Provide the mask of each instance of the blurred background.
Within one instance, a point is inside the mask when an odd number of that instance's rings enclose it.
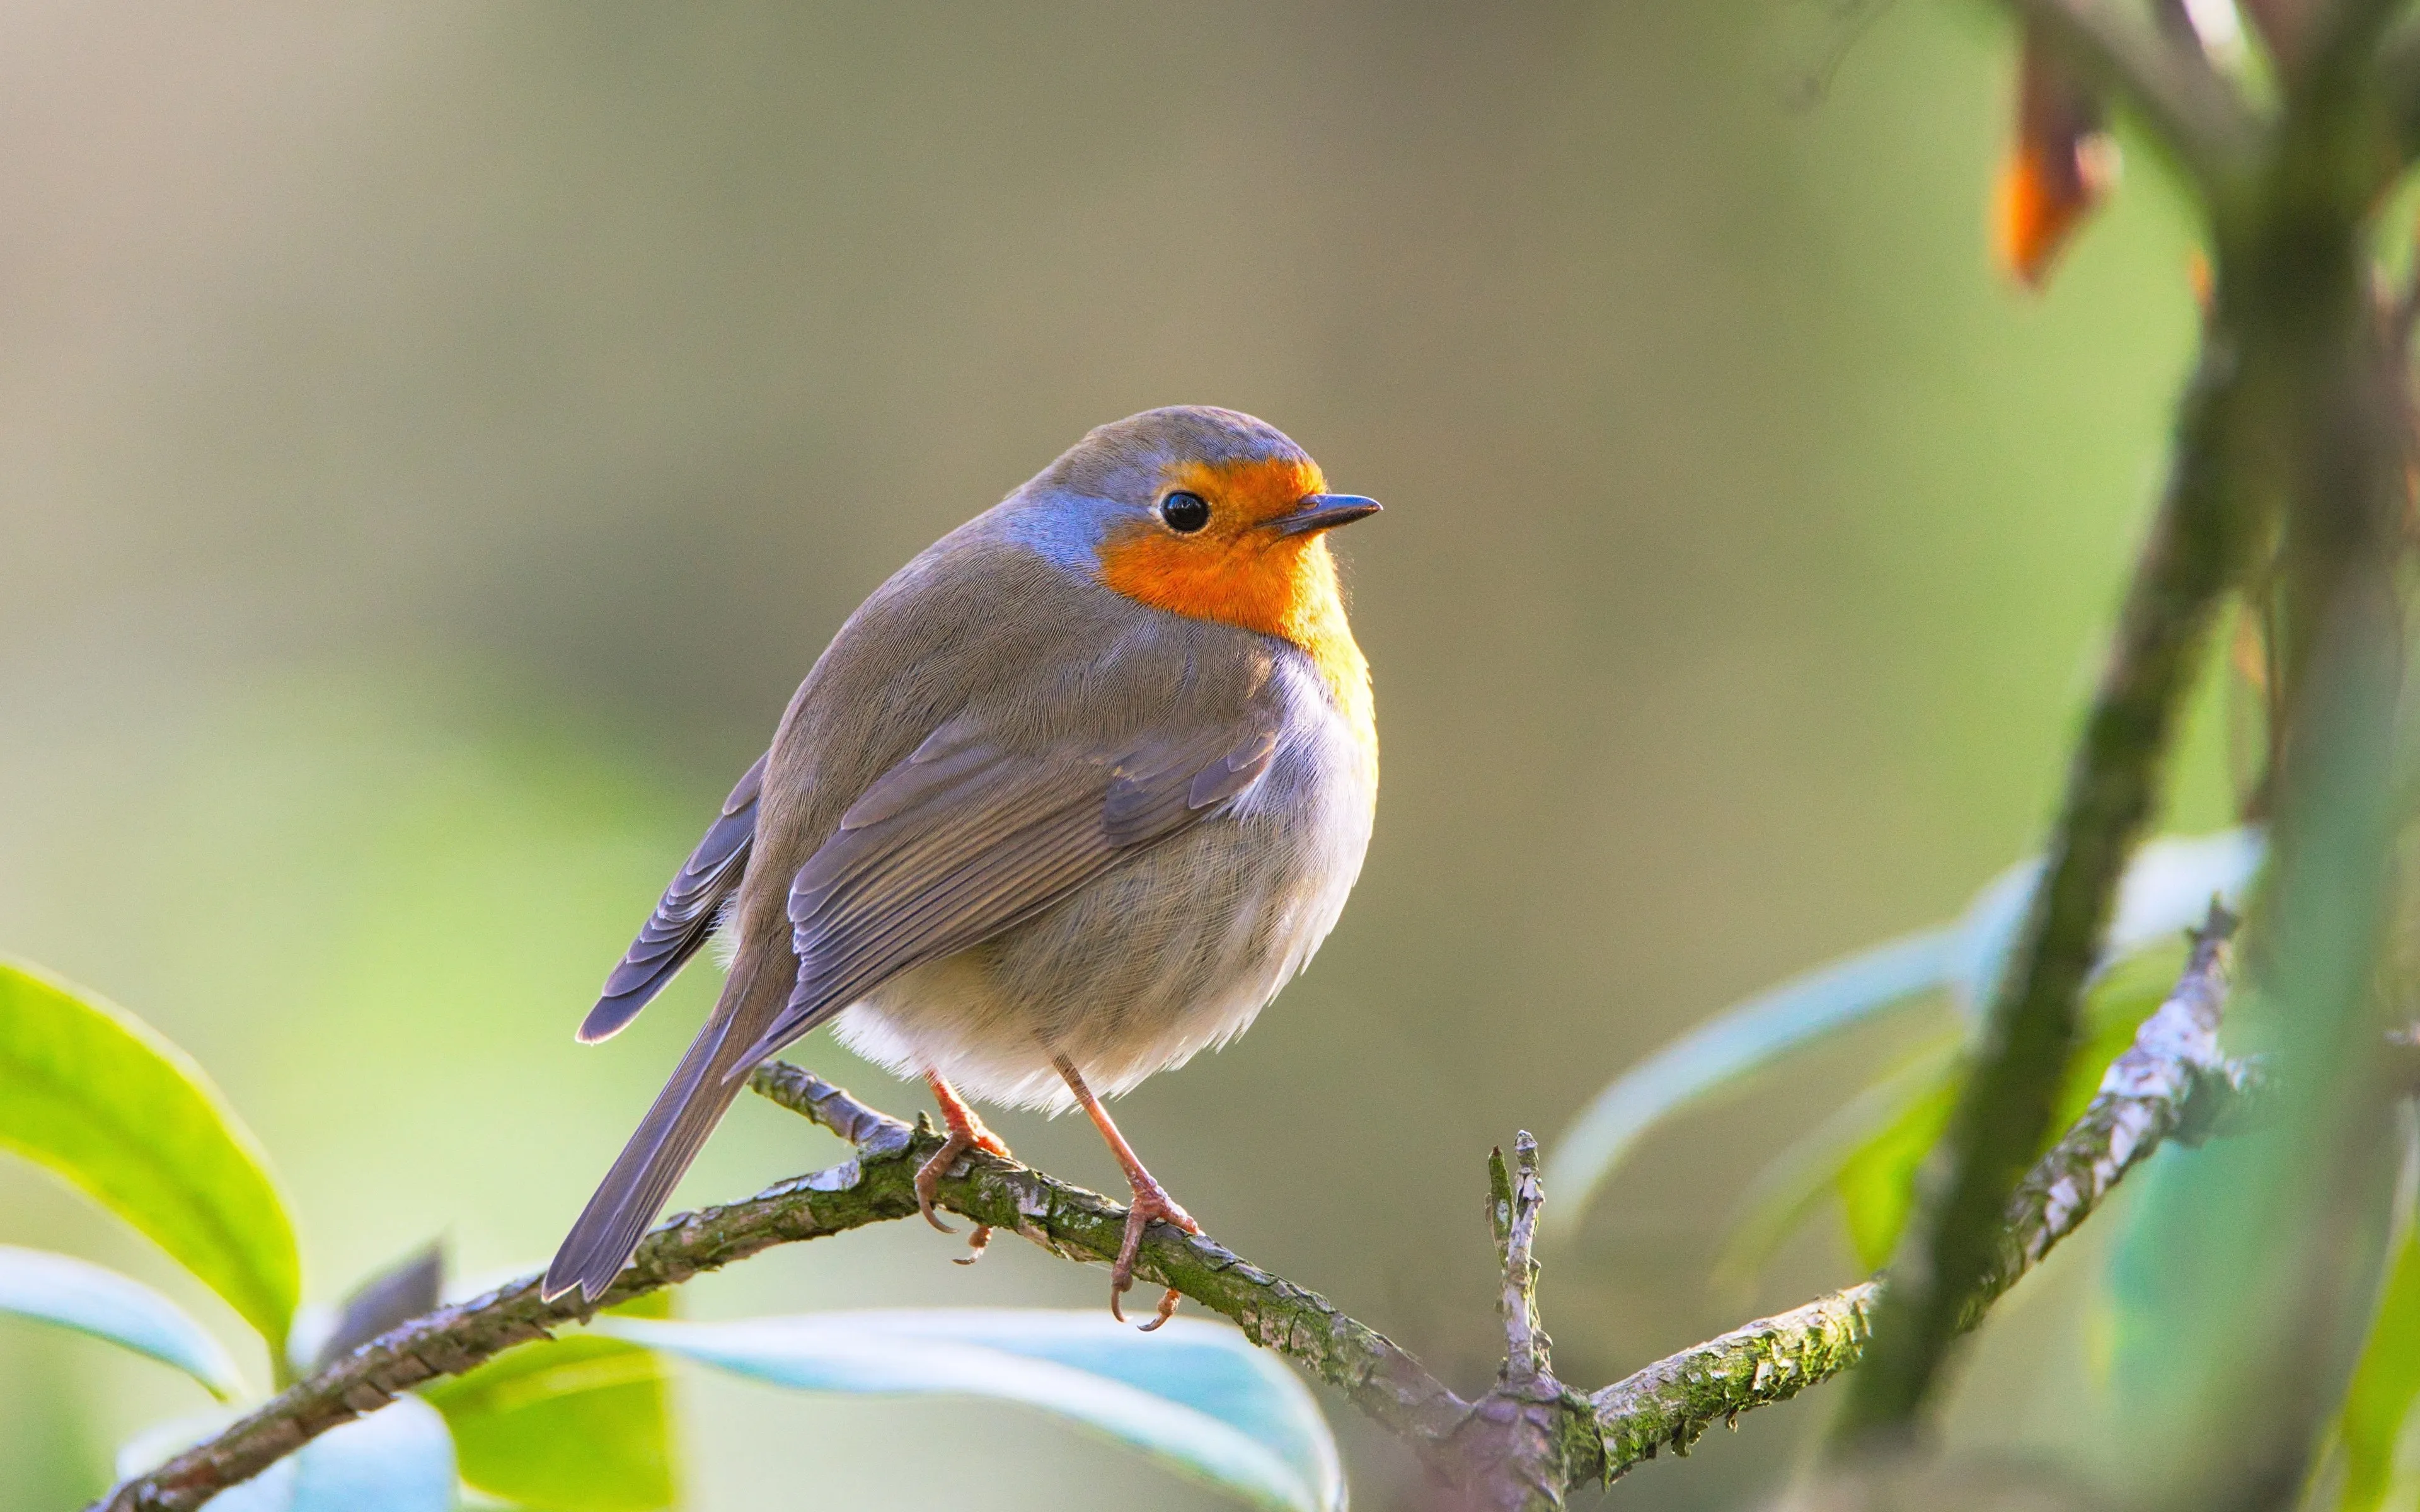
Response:
[[[839,6],[121,5],[9,0],[0,23],[0,947],[114,996],[196,1055],[262,1137],[296,1202],[315,1300],[436,1235],[471,1274],[543,1261],[712,997],[704,966],[610,1046],[571,1041],[597,984],[844,614],[895,566],[1104,420],[1168,402],[1216,402],[1268,417],[1388,513],[1341,544],[1387,748],[1376,840],[1339,932],[1246,1040],[1129,1097],[1119,1118],[1157,1172],[1220,1240],[1391,1333],[1466,1389],[1497,1359],[1482,1159],[1523,1126],[1549,1140],[1598,1086],[1686,1026],[1794,968],[1943,916],[2035,842],[2149,491],[2192,331],[2188,223],[2146,154],[2044,301],[2014,293],[1990,266],[1983,223],[2009,98],[2009,38],[1981,0],[1726,0],[1726,4]],[[1564,1375],[1588,1384],[1854,1274],[1827,1213],[1744,1296],[1706,1284],[1732,1201],[1760,1166],[1916,1030],[1902,1017],[1659,1136],[1546,1268],[1544,1297]],[[684,1378],[691,1506],[763,1506],[811,1468],[817,1502],[901,1507],[1221,1504],[1133,1458],[1009,1409],[814,1399]],[[116,1439],[200,1392],[91,1341],[0,1321],[0,1505],[66,1507],[101,1489]],[[1008,1242],[972,1273],[922,1226],[898,1225],[766,1257],[684,1293],[697,1318],[864,1304],[1100,1303],[1103,1278]],[[2081,1242],[2004,1308],[1963,1380],[1952,1430],[1978,1451],[2024,1455],[2074,1381],[2096,1253]],[[1745,1505],[1824,1415],[1821,1392],[1638,1472],[1612,1494],[1642,1509]],[[0,1234],[128,1268],[241,1335],[174,1266],[30,1168],[0,1162]],[[708,1201],[836,1158],[836,1142],[760,1103],[735,1114],[680,1193]],[[1116,1179],[1089,1127],[1011,1113],[997,1124],[1025,1158],[1095,1186]],[[2203,711],[2169,826],[2226,822],[2224,712]],[[1359,1500],[1381,1506],[1411,1485],[1408,1461],[1330,1396]],[[895,1112],[924,1099],[816,1036],[796,1057]]]

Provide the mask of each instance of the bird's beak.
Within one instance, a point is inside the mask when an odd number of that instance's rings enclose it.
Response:
[[[1380,512],[1381,506],[1376,501],[1363,496],[1344,494],[1311,494],[1301,500],[1295,510],[1267,521],[1267,526],[1280,535],[1296,536],[1317,533],[1361,519]]]

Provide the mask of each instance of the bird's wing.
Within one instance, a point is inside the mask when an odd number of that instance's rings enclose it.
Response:
[[[598,1000],[582,1025],[577,1038],[588,1043],[608,1039],[627,1026],[699,949],[712,931],[721,906],[739,887],[752,843],[766,758],[759,758],[732,790],[720,815],[672,882],[619,964],[611,973]]]
[[[799,968],[796,987],[781,1014],[740,1062],[751,1067],[901,972],[967,949],[1030,918],[1133,853],[1222,810],[1268,769],[1281,725],[1275,704],[1255,701],[1230,720],[1106,750],[1012,754],[959,724],[945,726],[866,790],[797,875],[787,900]]]

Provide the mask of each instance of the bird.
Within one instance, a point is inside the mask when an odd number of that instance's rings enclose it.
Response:
[[[1009,1154],[970,1102],[1090,1116],[1132,1190],[1109,1291],[1116,1317],[1150,1223],[1202,1232],[1136,1155],[1101,1102],[1242,1032],[1328,936],[1361,870],[1376,808],[1378,748],[1369,665],[1351,632],[1328,532],[1380,512],[1374,499],[1332,491],[1311,456],[1275,426],[1233,409],[1179,405],[1098,425],[1021,486],[907,563],[847,618],[790,700],[766,753],[742,777],[613,971],[578,1033],[588,1043],[617,1034],[718,932],[730,966],[713,1010],[548,1267],[542,1295],[601,1297],[754,1067],[826,1023],[861,1057],[929,1085],[948,1134],[915,1176],[920,1210],[937,1228],[936,1185],[970,1150]],[[1146,1329],[1165,1321],[1178,1303],[1171,1288]]]

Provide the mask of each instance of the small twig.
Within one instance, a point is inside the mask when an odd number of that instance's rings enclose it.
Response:
[[[1586,1399],[1559,1381],[1551,1369],[1551,1344],[1539,1319],[1534,1239],[1543,1199],[1534,1137],[1526,1130],[1516,1134],[1514,1165],[1509,1172],[1500,1148],[1489,1153],[1490,1212],[1502,1274],[1499,1306],[1508,1345],[1496,1386],[1466,1408],[1465,1420],[1452,1441],[1423,1457],[1432,1471],[1465,1493],[1470,1512],[1560,1512],[1572,1489],[1601,1477],[1600,1458]]]
[[[2100,0],[2008,0],[2009,8],[2032,25],[2086,78],[2132,110],[2215,204],[2233,199],[2260,131],[2257,118],[2233,85],[2218,73],[2197,43],[2168,36],[2141,17]]]
[[[1551,1371],[1551,1341],[1542,1327],[1535,1304],[1539,1269],[1533,1258],[1534,1237],[1543,1196],[1537,1167],[1537,1143],[1526,1129],[1515,1135],[1515,1170],[1508,1177],[1500,1149],[1491,1152],[1492,1213],[1495,1217],[1499,1257],[1504,1278],[1501,1308],[1508,1347],[1501,1378],[1507,1383],[1528,1382]]]

